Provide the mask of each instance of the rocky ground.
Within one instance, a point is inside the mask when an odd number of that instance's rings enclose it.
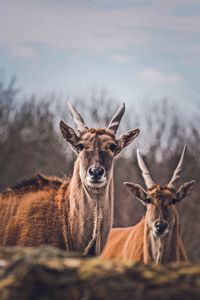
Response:
[[[133,299],[138,300],[146,299],[167,300],[191,300],[200,299],[200,264],[195,264],[169,265],[164,267],[146,266],[142,264],[104,262],[97,258],[86,259],[74,254],[73,255],[50,247],[30,248],[12,248],[0,248],[0,300],[21,300],[30,299],[45,300],[52,299],[58,300],[63,299],[76,300],[80,299],[85,300],[107,299],[122,300],[129,300]]]

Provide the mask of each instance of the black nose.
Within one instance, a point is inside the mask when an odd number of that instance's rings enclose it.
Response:
[[[165,230],[167,227],[167,222],[163,221],[158,221],[155,223],[156,231],[161,234],[165,231]]]
[[[104,169],[100,166],[96,167],[90,167],[89,170],[89,174],[94,181],[97,181],[101,179],[101,178],[104,174]]]

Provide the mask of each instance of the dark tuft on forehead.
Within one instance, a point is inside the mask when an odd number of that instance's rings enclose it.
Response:
[[[155,186],[151,189],[149,190],[150,194],[153,198],[155,197],[157,198],[162,197],[159,199],[166,199],[164,198],[170,196],[170,197],[174,194],[176,194],[175,190],[174,190],[170,188],[166,185],[167,186],[161,186],[157,185]]]
[[[152,192],[157,192],[166,190],[171,192],[175,192],[175,189],[167,187],[169,186],[167,185],[164,186],[156,185],[154,186],[147,191]]]
[[[112,138],[115,138],[115,135],[110,131],[104,128],[96,128],[98,129],[92,128],[88,128],[90,129],[87,129],[81,132],[81,137],[82,137],[86,134],[90,133],[91,134],[95,134],[100,136],[101,135],[107,135]]]

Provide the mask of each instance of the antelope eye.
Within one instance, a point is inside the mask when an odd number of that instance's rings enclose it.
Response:
[[[146,199],[147,204],[150,204],[151,203],[151,199],[149,198]]]
[[[84,149],[84,145],[80,143],[80,144],[77,145],[77,149],[80,151],[82,151]]]
[[[109,148],[112,152],[115,152],[116,148],[116,145],[115,144],[111,144],[110,143]]]
[[[171,202],[171,204],[175,205],[176,203],[176,199],[173,199]]]

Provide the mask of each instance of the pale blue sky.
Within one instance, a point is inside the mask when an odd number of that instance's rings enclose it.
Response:
[[[146,97],[159,99],[167,96],[173,101],[187,105],[200,101],[200,0],[75,0],[61,0],[57,1],[49,0],[0,0],[0,70],[4,70],[6,76],[17,75],[18,83],[25,93],[33,92],[41,95],[53,91],[71,96],[82,93],[87,93],[90,88],[107,89],[108,93],[117,99],[129,102],[142,100]]]

